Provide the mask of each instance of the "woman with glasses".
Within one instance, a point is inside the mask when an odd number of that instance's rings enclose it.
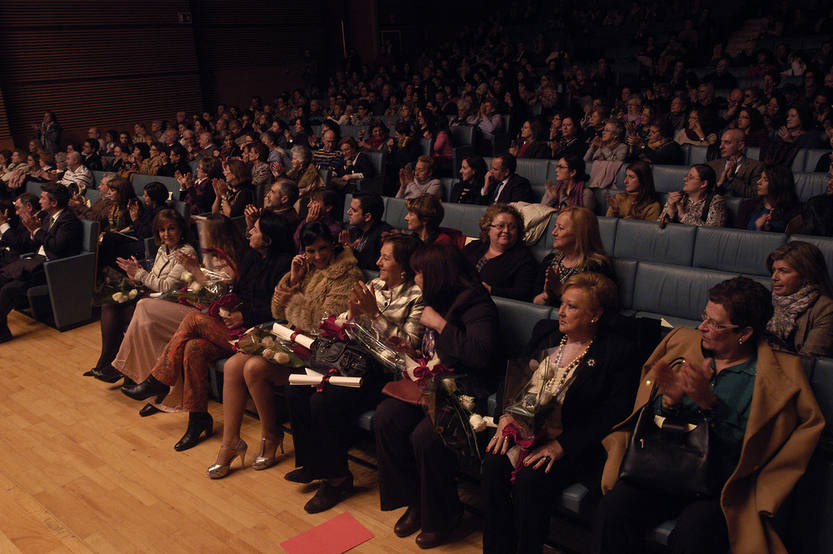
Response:
[[[482,284],[492,295],[527,301],[532,298],[537,270],[537,262],[523,242],[524,227],[522,215],[512,206],[505,204],[495,204],[489,206],[480,220],[480,239],[472,242],[465,246],[463,253],[466,258],[478,271]]]
[[[779,552],[786,551],[772,524],[778,509],[805,470],[824,427],[824,421],[798,357],[774,352],[762,337],[772,313],[770,294],[761,284],[742,276],[718,284],[710,289],[701,324],[696,329],[678,328],[670,332],[645,364],[632,415],[602,442],[608,453],[602,481],[604,497],[595,515],[592,550],[596,553],[644,552],[644,533],[663,521],[675,519],[677,523],[667,539],[670,552],[724,553],[730,549],[734,552]],[[710,428],[710,446],[707,482],[709,494],[689,496],[645,485],[637,479],[618,478],[635,417],[645,405],[656,416],[679,418],[683,422],[707,416]]]
[[[579,156],[565,156],[558,160],[556,167],[556,180],[555,184],[547,178],[545,185],[546,191],[541,203],[560,211],[568,207],[584,207],[592,210],[595,205],[593,191],[584,185],[589,178],[585,172],[585,161]]]

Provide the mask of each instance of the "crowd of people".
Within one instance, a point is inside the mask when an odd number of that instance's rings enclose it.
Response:
[[[594,189],[608,189],[606,217],[833,236],[833,153],[822,155],[815,170],[831,174],[826,193],[800,204],[790,164],[801,149],[833,147],[833,48],[829,39],[813,52],[745,50],[732,59],[721,46],[703,60],[702,46],[712,41],[707,10],[662,45],[640,26],[639,74],[627,85],[618,81],[607,59],[580,64],[556,40],[509,44],[497,22],[466,27],[456,43],[441,46],[412,63],[390,59],[372,70],[353,59],[320,82],[264,101],[255,95],[247,108],[221,104],[209,111],[135,125],[131,132],[90,127],[83,142],[63,144],[57,114],[47,111],[27,149],[0,152],[0,342],[13,339],[5,319],[30,287],[45,283],[44,262],[81,251],[81,218],[99,223],[98,280],[130,282],[137,296],[101,306],[101,354],[88,374],[143,402],[141,417],[164,411],[187,411],[190,420],[175,450],[190,449],[215,433],[208,402],[210,365],[223,357],[223,431],[208,478],[226,478],[237,458],[244,467],[249,445],[239,432],[248,395],[254,400],[262,427],[254,470],[265,470],[282,461],[283,441],[276,391],[286,389],[296,466],[284,476],[291,482],[321,484],[303,508],[310,514],[328,510],[354,492],[347,458],[353,421],[372,408],[382,510],[406,509],[393,531],[427,549],[446,543],[463,514],[456,483],[458,460],[415,399],[390,393],[391,375],[375,374],[355,389],[288,386],[293,367],[261,355],[235,352],[233,343],[246,328],[278,319],[297,329],[315,330],[326,315],[366,324],[382,340],[395,340],[404,350],[438,360],[471,379],[477,407],[496,392],[499,401],[480,476],[485,509],[484,552],[539,552],[547,538],[554,496],[574,481],[604,492],[594,520],[594,552],[639,552],[645,531],[663,520],[677,518],[668,543],[673,552],[764,551],[782,543],[763,513],[774,515],[806,466],[825,423],[796,356],[833,356],[833,284],[822,253],[809,242],[791,241],[768,255],[772,291],[745,277],[724,281],[710,290],[698,329],[673,329],[645,362],[617,325],[616,273],[601,240]],[[620,475],[632,422],[646,405],[651,417],[708,417],[713,432],[707,495],[698,497],[656,489]],[[558,321],[540,321],[530,338],[522,370],[507,371],[494,296],[558,307]],[[683,144],[708,146],[708,162],[692,165],[678,190],[662,201],[655,191],[652,164],[681,164]],[[524,241],[526,204],[556,212],[552,252],[539,263]],[[156,297],[192,283],[235,291],[236,305],[205,309]],[[442,225],[445,202],[487,205],[474,241]],[[517,170],[519,158],[556,159],[556,177],[540,200]],[[175,177],[186,216],[169,207],[166,185],[150,181],[139,199],[131,182],[136,174]],[[659,18],[650,5],[607,13],[581,12],[604,27],[626,18]],[[454,126],[472,130],[476,151],[452,167]],[[398,231],[383,221],[385,196],[405,199],[406,215]],[[517,406],[547,397],[532,437]],[[729,66],[742,67],[761,84],[739,89]],[[438,177],[460,172],[447,199]],[[360,186],[375,176],[383,179],[381,194]],[[726,198],[743,198],[737,216],[730,218]],[[715,65],[702,79],[689,69],[700,62]],[[383,153],[383,172],[377,176],[369,152]],[[157,253],[144,260],[144,238],[153,238]],[[40,197],[26,191],[27,183],[41,183]],[[759,161],[745,155],[749,146],[760,147]],[[344,126],[361,128],[356,137],[341,135]],[[623,191],[611,188],[624,167]],[[100,194],[93,203],[86,196],[95,186]],[[106,172],[96,184],[92,171]]]

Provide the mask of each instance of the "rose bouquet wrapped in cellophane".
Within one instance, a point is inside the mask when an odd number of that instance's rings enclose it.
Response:
[[[298,369],[304,367],[305,361],[298,353],[294,344],[280,339],[268,328],[257,326],[247,330],[234,344],[234,350],[248,354],[261,356],[269,362]]]
[[[100,285],[94,290],[93,301],[93,306],[101,306],[107,304],[121,304],[135,301],[144,293],[144,288],[129,279],[125,278],[117,282],[107,280]]]
[[[201,310],[208,309],[214,303],[230,291],[230,285],[225,274],[203,268],[202,273],[208,282],[204,285],[197,280],[188,272],[183,272],[182,278],[187,285],[177,290],[161,295],[160,298],[173,302],[192,306]]]

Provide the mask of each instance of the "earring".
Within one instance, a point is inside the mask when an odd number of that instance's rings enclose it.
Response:
[[[738,340],[738,344],[742,345],[744,341],[742,338],[739,338]]]
[[[401,275],[401,279],[404,281],[405,280],[407,275],[406,274],[403,270],[400,275]]]

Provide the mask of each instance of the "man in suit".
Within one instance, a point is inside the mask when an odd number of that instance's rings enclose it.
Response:
[[[12,335],[7,325],[7,316],[28,288],[44,284],[46,279],[43,267],[45,261],[76,255],[81,251],[83,232],[81,223],[71,209],[67,209],[70,195],[66,187],[56,183],[45,183],[41,188],[40,207],[46,214],[41,223],[34,214],[21,214],[21,223],[30,234],[33,246],[38,250],[32,257],[18,260],[7,265],[0,272],[0,343],[12,340]]]
[[[513,155],[506,153],[492,159],[491,169],[487,172],[485,183],[481,191],[481,204],[509,203],[514,202],[534,202],[531,186],[527,179],[515,174],[517,163],[516,159]]]
[[[721,158],[707,163],[717,174],[717,187],[720,191],[730,193],[735,196],[746,198],[754,198],[757,183],[761,176],[763,165],[758,161],[749,159],[742,153],[745,149],[745,135],[743,131],[738,129],[729,129],[724,132],[721,138],[720,147]]]
[[[371,161],[367,154],[359,151],[358,144],[355,138],[351,137],[343,137],[339,143],[339,148],[345,161],[343,171],[343,173],[330,179],[330,185],[345,193],[350,193],[354,191],[355,187],[351,181],[368,178],[375,176],[375,171]]]

